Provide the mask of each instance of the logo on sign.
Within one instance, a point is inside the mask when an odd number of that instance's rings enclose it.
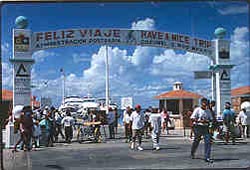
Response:
[[[27,71],[27,70],[23,64],[21,63],[17,71],[16,77],[29,77],[30,76]]]
[[[25,52],[29,51],[29,47],[30,41],[29,37],[28,37],[23,34],[19,34],[19,35],[14,37],[14,50],[20,52]]]
[[[223,70],[221,74],[221,75],[220,79],[223,80],[230,80],[230,76],[228,71],[227,73],[227,70]]]
[[[229,59],[229,51],[227,51],[227,50],[223,48],[220,52],[219,50],[219,58],[224,59]]]

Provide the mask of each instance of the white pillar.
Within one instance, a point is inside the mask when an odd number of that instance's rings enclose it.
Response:
[[[213,69],[215,70],[216,92],[216,103],[217,115],[220,115],[223,111],[225,102],[231,102],[231,76],[230,71],[233,66],[230,62],[230,41],[221,39],[216,39],[218,40],[215,40],[215,66],[217,68]]]

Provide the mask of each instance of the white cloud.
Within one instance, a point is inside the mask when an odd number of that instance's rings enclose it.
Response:
[[[1,46],[2,54],[6,54],[10,53],[10,47],[9,43],[3,43]]]
[[[246,27],[237,27],[234,31],[233,35],[231,35],[230,53],[232,61],[232,65],[233,63],[235,66],[232,70],[232,86],[233,88],[242,86],[246,85],[250,85],[250,74],[249,76],[250,70],[250,59],[249,52],[250,54],[249,47],[249,29]]]
[[[150,18],[146,18],[145,20],[140,20],[132,23],[132,29],[137,30],[154,30],[155,28],[155,22],[154,20]]]
[[[2,65],[2,76],[3,88],[6,89],[12,89],[13,87],[13,74],[12,67],[9,63],[5,62],[3,62]]]
[[[249,13],[248,8],[249,8],[247,4],[245,5],[233,5],[227,6],[216,10],[222,15],[232,15],[241,14],[245,14]]]
[[[57,56],[59,55],[53,52],[49,52],[44,50],[38,50],[40,51],[36,51],[32,56],[34,60],[35,59],[36,62],[39,63],[44,61],[46,57],[53,56]]]

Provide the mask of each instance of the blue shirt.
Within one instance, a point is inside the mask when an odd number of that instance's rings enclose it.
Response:
[[[232,122],[234,120],[235,114],[231,109],[225,109],[223,112],[222,117],[224,122],[225,121],[228,123]]]
[[[115,114],[113,112],[109,112],[108,115],[108,124],[111,124],[115,122]]]

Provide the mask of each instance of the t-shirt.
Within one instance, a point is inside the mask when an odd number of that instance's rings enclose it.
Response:
[[[222,118],[224,123],[229,124],[233,122],[234,120],[235,113],[230,109],[226,109],[223,111]]]
[[[153,128],[153,133],[159,133],[160,132],[161,124],[161,114],[159,113],[155,113],[157,114],[151,114],[149,118],[149,122]]]
[[[145,118],[143,112],[141,112],[137,113],[137,111],[133,111],[131,115],[130,119],[132,122],[132,129],[135,130],[142,129],[144,126],[145,122]]]
[[[65,127],[69,127],[73,125],[74,123],[74,118],[70,116],[67,116],[62,119],[62,123],[64,126]]]
[[[200,107],[197,107],[193,112],[190,118],[193,119],[197,119],[198,121],[202,120],[206,120],[211,121],[213,120],[211,113],[208,109],[204,110]],[[198,123],[194,121],[194,124],[201,125],[208,125],[208,123],[202,123],[200,122]]]
[[[126,109],[123,114],[123,122],[128,123],[126,124],[130,123],[130,116],[127,112]]]
[[[242,124],[243,125],[247,125],[247,118],[248,118],[247,114],[242,111],[239,113],[239,118]]]
[[[108,115],[108,124],[111,124],[115,122],[116,118],[115,119],[115,114],[113,112],[109,112]]]

